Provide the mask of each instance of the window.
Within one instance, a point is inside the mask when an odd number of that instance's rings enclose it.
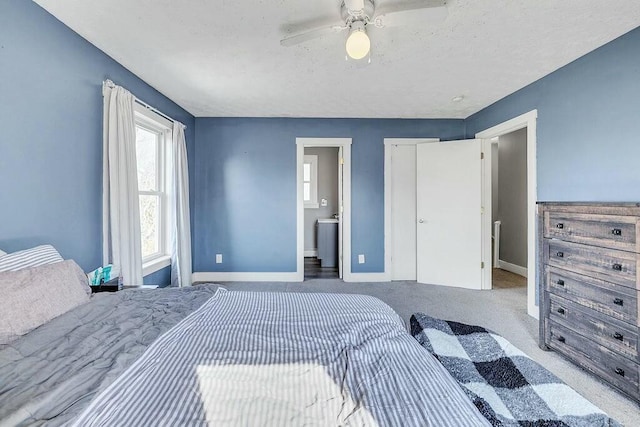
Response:
[[[140,210],[141,240],[142,257],[144,274],[148,274],[168,265],[169,247],[168,217],[167,172],[167,146],[172,138],[170,123],[161,117],[136,104],[136,112],[135,116],[137,169]]]
[[[319,206],[317,198],[317,169],[318,155],[304,155],[303,172],[303,192],[304,208],[318,208]]]

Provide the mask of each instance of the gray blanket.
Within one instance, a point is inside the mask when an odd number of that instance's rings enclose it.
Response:
[[[0,350],[0,426],[41,425],[60,425],[75,418],[89,403],[95,395],[107,387],[141,355],[154,340],[199,307],[215,293],[216,285],[203,285],[185,289],[127,290],[115,293],[97,293],[88,302],[40,327]]]

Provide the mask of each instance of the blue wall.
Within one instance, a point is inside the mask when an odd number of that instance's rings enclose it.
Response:
[[[190,160],[194,159],[194,117],[138,78],[31,1],[17,0],[1,0],[0,5],[0,144],[0,249],[12,251],[43,243],[52,243],[65,258],[73,258],[87,271],[102,264],[101,244],[102,228],[102,103],[101,86],[104,79],[109,78],[130,90],[138,97],[187,125],[187,141]]]
[[[537,149],[538,201],[640,201],[640,27],[575,61],[466,119],[466,136],[471,137],[478,132],[534,109],[538,109],[537,136]]]
[[[296,137],[352,137],[352,272],[384,272],[384,152],[383,139],[389,137],[438,137],[442,139],[456,139],[464,137],[464,124],[462,120],[390,120],[368,119],[214,118],[196,118],[196,126],[194,216],[194,271],[273,272],[296,272]],[[223,253],[223,264],[215,264],[215,253]],[[357,254],[365,254],[367,263],[357,264]]]
[[[166,267],[162,269],[148,275],[144,277],[144,284],[153,285],[157,285],[161,287],[165,287],[170,285],[171,281],[171,267]]]

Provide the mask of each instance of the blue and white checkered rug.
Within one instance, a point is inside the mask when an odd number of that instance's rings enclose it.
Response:
[[[465,392],[488,421],[494,426],[543,426],[548,427],[565,426],[586,427],[603,426],[611,427],[620,425],[542,366],[532,360],[503,337],[481,327],[433,318],[417,312],[410,318],[411,332],[424,348],[433,354],[460,384]]]

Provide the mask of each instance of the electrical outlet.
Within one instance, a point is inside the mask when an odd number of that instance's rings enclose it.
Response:
[[[359,254],[358,256],[358,260],[359,264],[364,264],[365,262],[365,255],[363,254]]]
[[[216,263],[218,264],[222,263],[222,254],[216,254]]]

